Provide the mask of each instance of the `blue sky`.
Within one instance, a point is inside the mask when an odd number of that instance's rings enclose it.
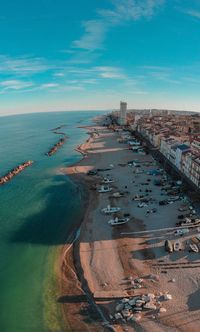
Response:
[[[8,0],[1,3],[0,26],[0,114],[5,114],[44,111],[92,109],[109,109],[117,108],[120,100],[126,100],[130,108],[156,107],[176,109],[187,109],[200,111],[200,95],[199,91],[200,79],[200,0],[101,0],[17,0]]]

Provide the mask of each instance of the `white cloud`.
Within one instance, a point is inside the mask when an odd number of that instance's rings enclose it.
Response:
[[[100,66],[98,67],[94,67],[94,71],[95,69],[99,74],[99,76],[103,78],[118,79],[125,79],[126,77],[126,76],[122,71],[120,68],[114,67],[104,66]]]
[[[111,79],[127,79],[127,76],[120,67],[104,66],[96,66],[94,67],[86,67],[88,68],[82,67],[69,67],[67,70],[68,74],[72,74],[76,79],[81,79],[91,83],[96,83],[96,80],[100,78]]]
[[[59,84],[55,83],[44,83],[46,84],[42,84],[41,87],[43,89],[50,88],[54,88],[59,86]]]
[[[73,47],[88,50],[94,50],[100,48],[102,48],[105,37],[105,35],[107,28],[106,23],[102,20],[90,20],[82,23],[82,24],[84,28],[84,33],[82,37],[78,40],[73,41]]]
[[[65,75],[65,74],[61,72],[58,72],[53,74],[55,75],[53,76],[58,77],[64,77]]]
[[[94,20],[89,20],[82,23],[84,29],[84,33],[80,39],[73,42],[72,47],[80,49],[89,50],[93,51],[97,49],[102,49],[104,41],[105,40],[107,31],[112,27],[116,25],[120,25],[127,21],[133,20],[137,20],[141,18],[149,18],[153,16],[157,8],[164,4],[165,0],[111,0],[112,8],[108,10],[109,9],[100,9],[96,12],[100,17]]]
[[[152,17],[154,14],[156,9],[162,5],[164,4],[165,0],[113,0],[112,2],[114,6],[115,7],[111,10],[99,10],[99,13],[110,22],[114,24],[118,24],[129,20],[137,20],[143,17]]]

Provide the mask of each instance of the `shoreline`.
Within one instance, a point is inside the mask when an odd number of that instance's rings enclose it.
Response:
[[[68,304],[61,301],[62,305],[62,311],[67,328],[71,331],[81,332],[86,330],[94,332],[99,332],[99,324],[96,324],[97,317],[95,312],[97,308],[94,309],[95,305],[91,300],[91,295],[86,281],[83,277],[83,272],[80,261],[80,230],[91,204],[94,201],[89,188],[93,183],[95,181],[86,181],[83,177],[76,175],[76,168],[87,157],[87,153],[85,152],[89,146],[92,140],[92,133],[86,132],[89,136],[86,141],[76,147],[75,150],[81,154],[82,158],[77,162],[66,168],[61,169],[63,173],[68,175],[74,183],[82,187],[83,195],[82,199],[84,208],[83,212],[78,221],[77,219],[76,225],[73,224],[69,233],[68,239],[72,240],[72,242],[65,245],[61,248],[59,263],[60,270],[59,277],[59,284],[61,291],[61,297],[65,297],[66,292],[72,293],[71,297],[72,297],[75,304]],[[88,323],[84,323],[81,313],[82,311],[84,315],[88,316],[90,328],[88,330]],[[74,320],[74,314],[77,310],[81,311],[79,315],[75,314],[79,317]],[[92,126],[82,126],[81,128],[88,130]],[[73,168],[73,173],[69,174],[68,172],[68,168]],[[79,235],[76,237],[78,231]]]

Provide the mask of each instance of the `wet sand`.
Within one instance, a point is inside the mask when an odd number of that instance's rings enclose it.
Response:
[[[174,227],[181,202],[177,200],[174,204],[161,207],[158,204],[158,200],[162,199],[160,188],[152,184],[153,178],[146,174],[148,167],[143,166],[144,174],[133,174],[134,169],[128,165],[124,166],[118,165],[134,159],[142,161],[155,162],[150,155],[139,155],[127,149],[127,145],[118,143],[119,134],[98,125],[86,128],[91,134],[87,142],[80,146],[78,150],[85,156],[78,164],[67,168],[66,173],[76,181],[83,183],[87,187],[88,197],[84,217],[81,225],[79,237],[71,247],[68,243],[63,249],[62,262],[62,296],[66,296],[63,306],[69,324],[73,331],[102,331],[102,322],[92,306],[88,307],[85,295],[85,290],[90,292],[104,314],[113,314],[117,301],[112,297],[119,296],[128,296],[153,292],[157,295],[161,292],[169,291],[173,296],[172,300],[165,303],[166,313],[153,315],[146,313],[138,325],[134,323],[126,324],[112,324],[116,331],[153,331],[157,332],[164,331],[200,331],[200,318],[199,283],[200,263],[199,254],[190,254],[186,251],[170,254],[166,253],[163,246],[166,238],[174,239],[173,232],[156,232],[155,229]],[[85,175],[89,170],[95,168],[108,168],[111,164],[115,165],[111,171],[101,172],[101,176],[110,174],[116,181],[111,186],[114,192],[119,190],[128,191],[123,198],[112,198],[110,193],[101,194],[91,189],[94,184],[100,184],[102,177]],[[132,197],[144,188],[141,183],[147,182],[147,178],[152,178],[148,188],[152,190],[151,196],[156,200],[151,206],[158,209],[157,213],[146,216],[146,208],[137,208],[137,202],[132,201]],[[129,223],[114,229],[107,222],[113,217],[104,215],[99,211],[109,204],[121,207],[122,213],[129,213],[131,217]],[[130,282],[130,276],[134,278],[143,277],[145,281],[143,289],[132,289]],[[158,282],[153,282],[145,277],[152,273],[158,277]],[[146,231],[146,233],[132,234],[127,233]],[[195,263],[197,267],[193,268],[190,266]],[[174,283],[170,282],[172,278],[176,279]]]

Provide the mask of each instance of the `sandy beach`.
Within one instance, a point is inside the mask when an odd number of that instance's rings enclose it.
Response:
[[[73,180],[83,184],[87,192],[87,196],[83,218],[79,223],[80,227],[77,238],[73,238],[63,248],[61,260],[61,302],[70,327],[74,331],[109,331],[109,327],[102,327],[103,319],[108,320],[115,331],[142,331],[169,332],[179,331],[196,332],[200,331],[200,302],[199,298],[200,270],[200,264],[199,253],[189,253],[187,249],[169,254],[165,250],[164,245],[165,239],[175,240],[174,230],[164,230],[175,227],[181,204],[180,200],[164,206],[159,206],[158,201],[163,199],[160,187],[153,184],[154,177],[147,174],[148,170],[156,167],[154,159],[149,155],[135,153],[129,149],[127,144],[119,143],[118,139],[120,134],[102,126],[100,122],[86,129],[90,135],[87,141],[77,149],[83,154],[83,159],[77,164],[67,168],[65,171]],[[109,318],[114,315],[116,306],[119,302],[119,298],[138,296],[151,293],[159,297],[168,292],[172,295],[172,299],[157,304],[167,310],[144,311],[140,321],[136,322],[115,321]],[[122,226],[113,227],[107,223],[113,216],[102,214],[101,210],[108,205],[121,207],[119,217],[125,214],[130,215],[130,221]],[[132,200],[135,195],[144,193],[147,187],[153,200],[148,207],[139,208],[137,201]],[[110,184],[112,191],[108,193],[100,193],[93,187],[100,186],[104,176],[113,178],[115,182]],[[136,159],[141,163],[140,172],[136,173],[136,168],[128,165],[127,162]],[[91,176],[87,175],[88,170],[97,169],[111,169],[98,172],[98,176]],[[135,289],[132,282],[136,278],[142,278],[141,288]],[[120,198],[112,198],[112,192],[124,191],[124,196]],[[88,307],[88,300],[92,299],[97,305],[100,315],[95,308],[92,302]],[[146,214],[148,209],[157,209],[156,213]],[[186,238],[194,236],[195,230],[191,230]]]

